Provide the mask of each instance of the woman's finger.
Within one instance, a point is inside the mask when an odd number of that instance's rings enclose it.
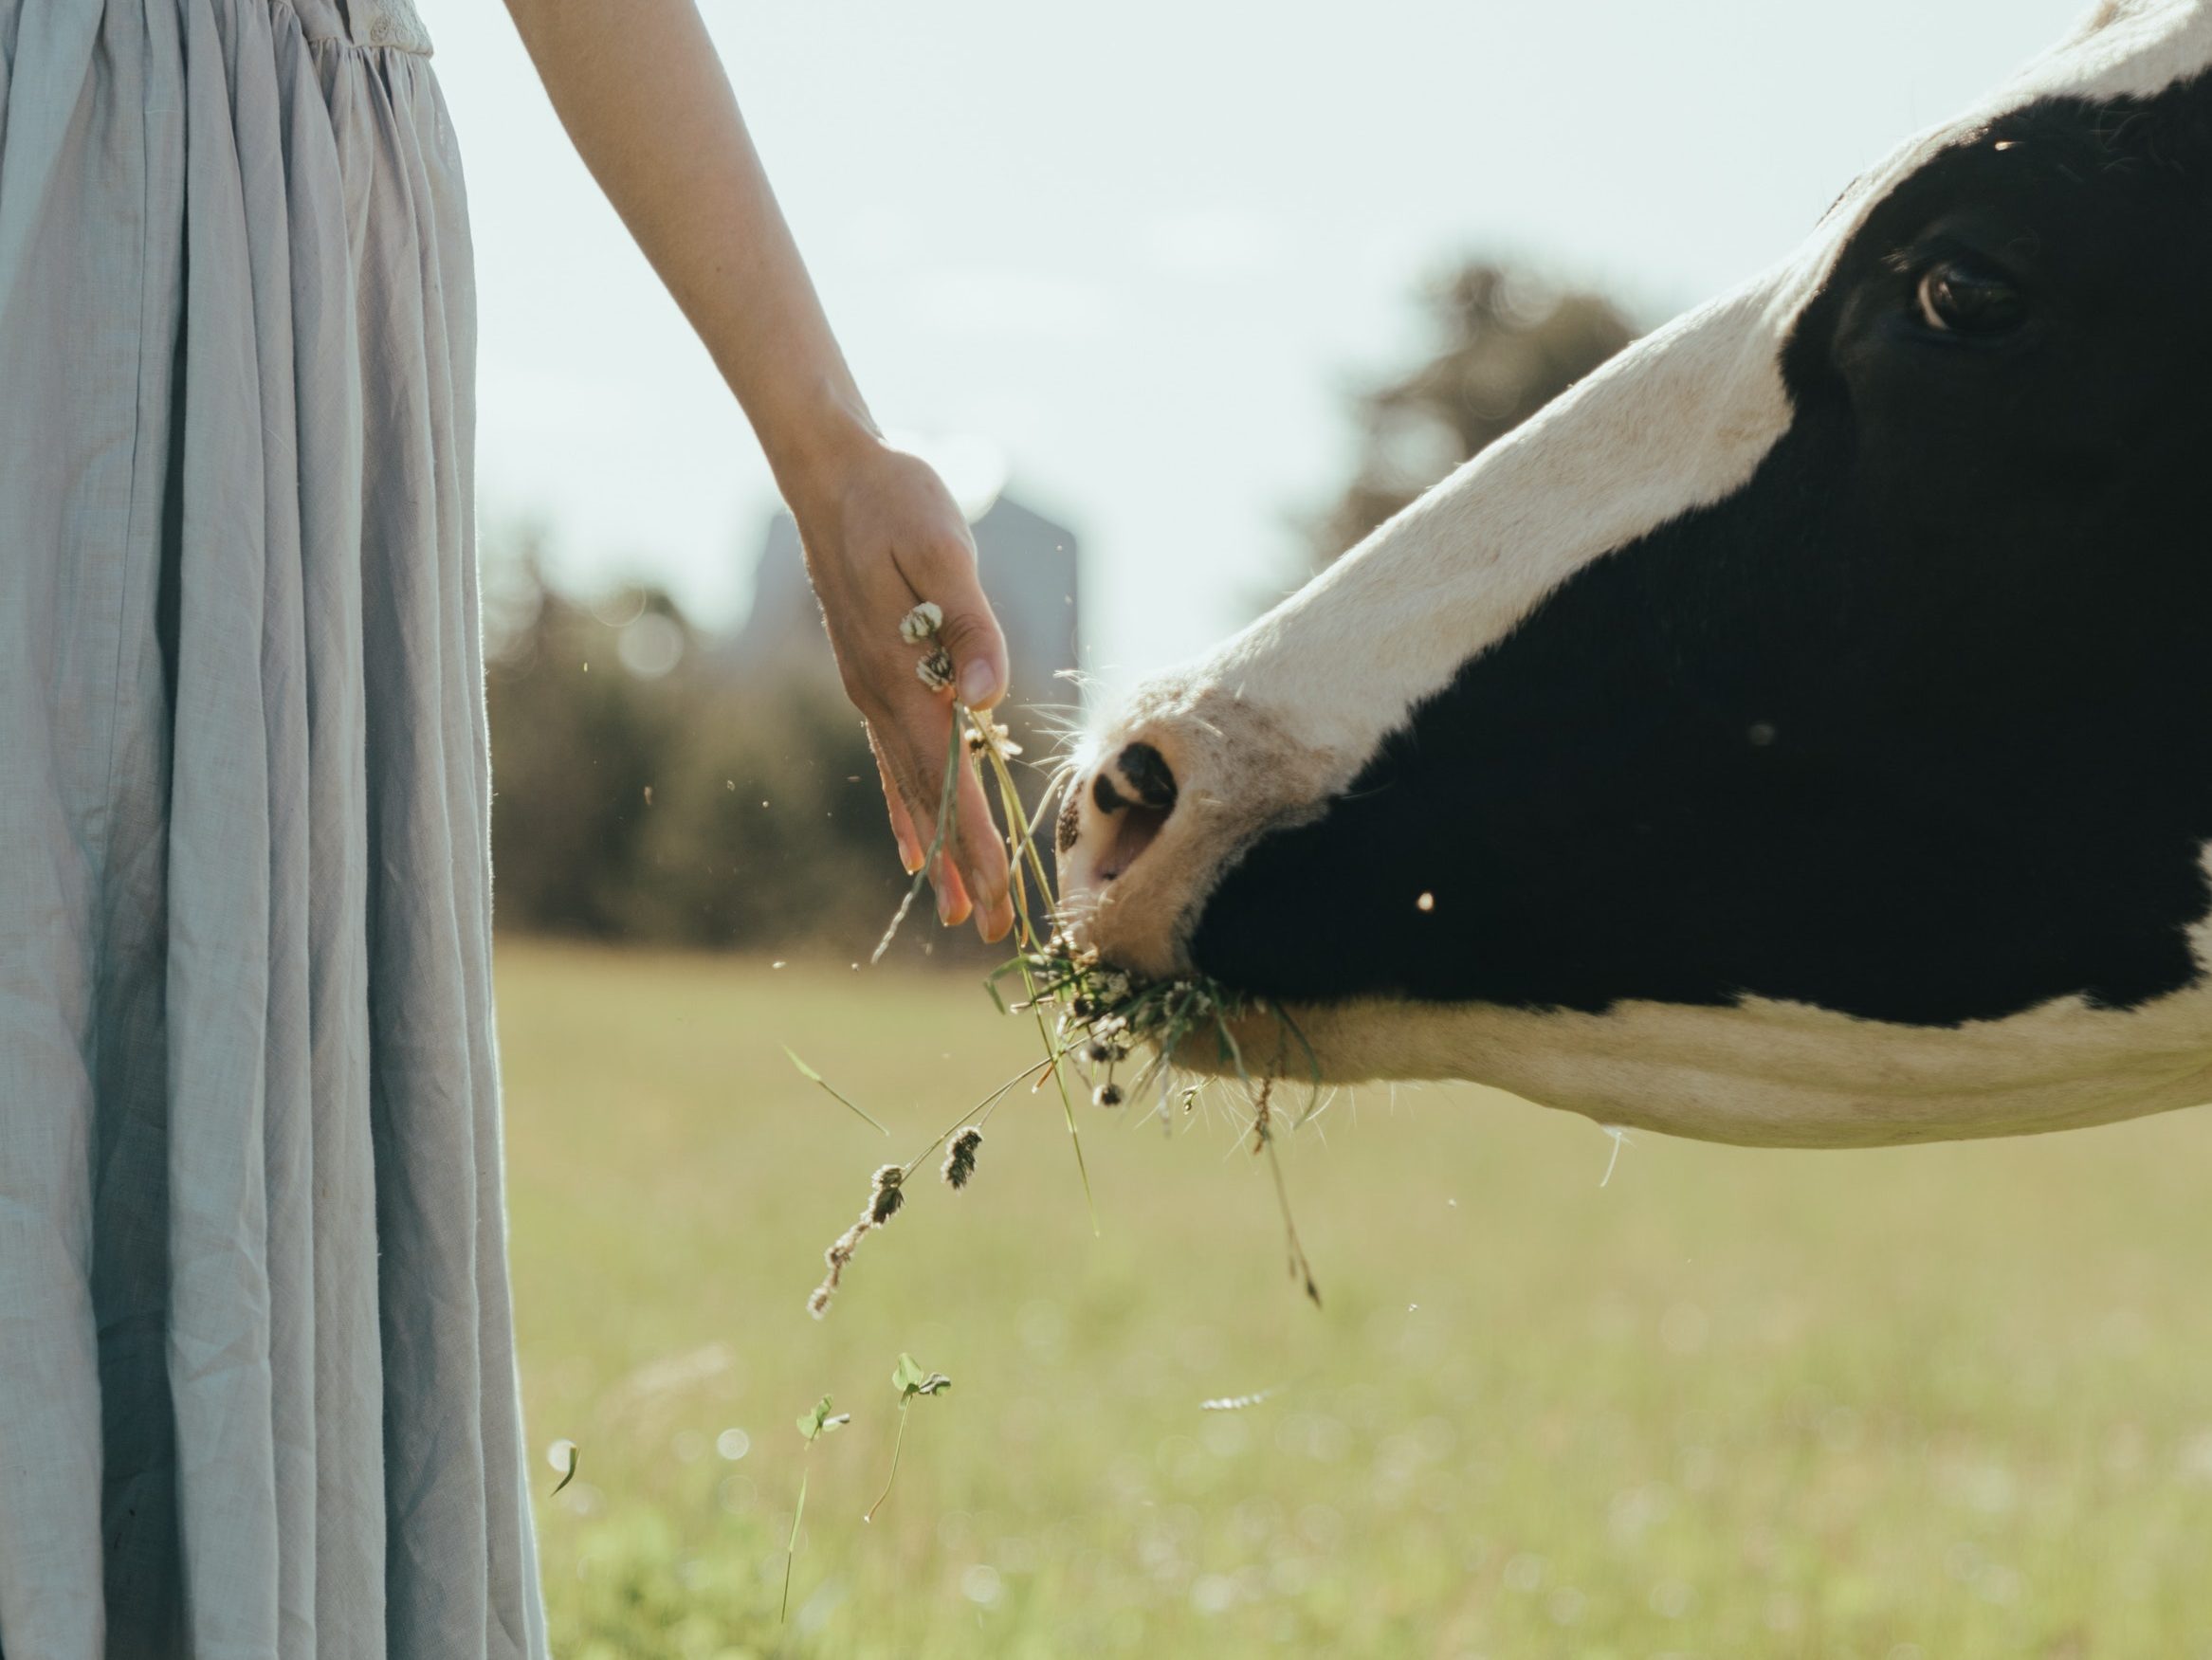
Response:
[[[1013,910],[1008,892],[1008,861],[977,766],[963,746],[958,757],[960,772],[954,794],[954,817],[941,856],[930,875],[940,889],[940,918],[952,926],[967,919],[972,905],[978,930],[987,942],[1003,937],[1013,925]],[[943,800],[944,768],[951,755],[950,721],[955,717],[948,698],[923,693],[903,712],[905,764],[924,781],[924,788],[907,793],[910,821],[923,847],[935,846],[936,815]]]
[[[912,816],[885,757],[882,745],[871,725],[868,729],[869,745],[878,768],[888,817],[903,867],[910,877],[921,871],[925,858],[925,845],[918,835]]]
[[[953,709],[948,698],[929,695],[917,680],[911,690],[894,693],[898,714],[874,717],[868,728],[903,861],[912,874],[927,862],[941,922],[954,926],[967,920],[974,906],[971,885],[961,879],[964,868],[978,871],[978,885],[990,893],[988,860],[978,866],[968,847],[974,808],[981,802],[974,768],[963,751],[959,758],[962,777],[956,786],[954,818],[936,859],[929,857],[938,847],[938,815],[945,797],[945,768],[951,757]],[[987,817],[981,820],[985,839],[996,835]],[[986,906],[985,921],[997,915],[996,901]]]
[[[941,856],[932,876],[940,921],[945,926],[957,926],[971,915],[973,905],[952,856],[952,850],[949,846]]]
[[[958,867],[976,908],[975,919],[979,935],[987,943],[1004,937],[1013,927],[1014,911],[1009,891],[1009,866],[1006,848],[988,806],[988,794],[975,764],[963,765],[956,804]]]

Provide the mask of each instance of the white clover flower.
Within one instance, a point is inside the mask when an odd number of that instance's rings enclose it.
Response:
[[[916,666],[917,677],[932,691],[941,691],[953,685],[955,677],[955,668],[952,656],[940,645],[932,648]]]
[[[987,747],[994,747],[1003,757],[1016,757],[1023,754],[1022,746],[1011,740],[1009,728],[1002,722],[985,721],[982,729],[970,729],[965,738],[966,746],[971,754],[981,754]]]
[[[941,608],[933,602],[923,601],[909,611],[902,620],[900,627],[901,639],[907,645],[918,645],[938,635],[942,626],[943,618]]]

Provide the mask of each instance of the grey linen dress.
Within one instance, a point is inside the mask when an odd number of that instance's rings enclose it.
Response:
[[[488,792],[472,526],[473,293],[464,194],[452,131],[406,0],[0,0],[0,1654],[10,1660],[533,1656],[544,1652],[507,1300],[489,948]]]

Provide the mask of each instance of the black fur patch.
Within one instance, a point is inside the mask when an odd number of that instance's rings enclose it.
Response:
[[[2208,910],[2199,858],[2212,823],[2212,97],[2202,78],[2147,102],[2038,104],[1945,152],[1876,208],[1784,347],[1793,422],[1744,489],[1596,560],[1416,713],[1319,820],[1263,839],[1223,878],[1195,933],[1197,964],[1237,986],[1307,1002],[1370,994],[1600,1012],[1625,998],[1714,1006],[1754,994],[1916,1026],[2003,1016],[2068,993],[2128,1008],[2184,987],[2198,974],[2184,931]],[[2028,301],[2029,323],[2005,340],[1974,342],[1929,329],[1914,301],[1922,273],[1960,255],[2010,273]]]

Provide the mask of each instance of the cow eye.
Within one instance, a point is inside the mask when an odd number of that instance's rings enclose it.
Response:
[[[1920,320],[1934,331],[1974,339],[1992,339],[2013,332],[2026,319],[2026,305],[2021,293],[2006,275],[1983,263],[1955,257],[1932,265],[1920,279],[1914,299]]]

